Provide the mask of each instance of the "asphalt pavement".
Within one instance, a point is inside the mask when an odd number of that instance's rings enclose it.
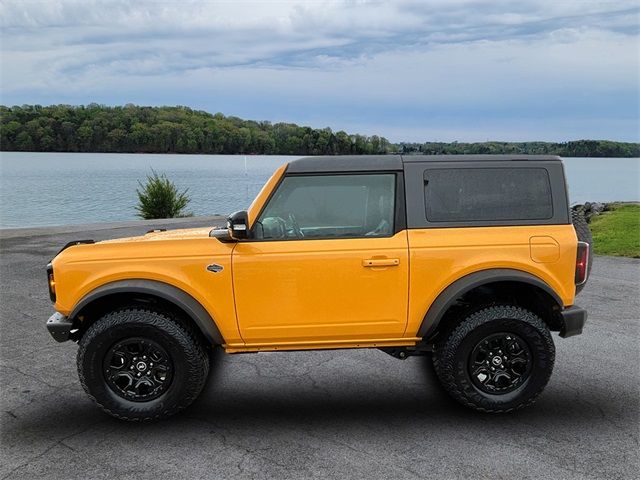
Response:
[[[640,397],[640,260],[596,256],[590,281],[576,303],[590,311],[584,335],[563,340],[554,334],[557,350],[556,365],[550,383],[536,404],[524,411],[503,415],[477,414],[455,404],[440,388],[426,357],[416,357],[401,361],[377,350],[348,350],[230,355],[215,353],[211,375],[202,396],[187,410],[166,421],[149,424],[130,424],[115,420],[99,411],[84,393],[77,379],[74,343],[56,344],[46,331],[45,322],[53,310],[46,291],[45,264],[65,242],[81,238],[103,239],[140,234],[153,227],[183,227],[221,223],[220,219],[189,219],[170,222],[124,223],[61,228],[0,231],[0,479],[72,479],[275,478],[279,479],[322,478],[469,478],[630,479],[639,477]]]

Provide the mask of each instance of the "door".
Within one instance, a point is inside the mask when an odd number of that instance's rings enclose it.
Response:
[[[395,197],[402,180],[397,173],[290,175],[284,178],[253,226],[254,240],[237,243],[233,253],[233,282],[239,328],[245,343],[319,342],[333,340],[365,340],[403,337],[407,319],[408,287],[408,246],[406,230],[398,224],[398,206]]]

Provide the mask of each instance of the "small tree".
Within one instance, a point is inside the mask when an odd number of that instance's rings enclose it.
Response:
[[[190,197],[187,194],[188,188],[181,192],[179,192],[175,184],[168,179],[164,173],[160,175],[152,169],[151,175],[147,175],[147,180],[145,184],[138,181],[140,188],[136,190],[138,196],[139,202],[136,208],[139,216],[145,219],[173,218],[178,217],[190,216],[190,213],[185,213],[184,210],[190,201]]]

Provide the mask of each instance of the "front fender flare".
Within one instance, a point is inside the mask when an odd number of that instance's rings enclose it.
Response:
[[[563,304],[561,297],[543,280],[529,273],[523,271],[512,269],[488,269],[469,274],[455,281],[440,293],[436,299],[430,306],[424,317],[418,332],[417,336],[425,339],[430,337],[435,331],[439,323],[446,312],[460,296],[480,286],[498,282],[518,282],[532,285],[541,289],[551,296],[561,308]]]
[[[172,285],[154,280],[140,279],[130,279],[108,283],[96,288],[83,297],[76,305],[69,315],[69,319],[75,319],[83,309],[98,299],[115,294],[145,294],[158,297],[171,303],[185,312],[195,323],[207,340],[217,345],[223,344],[224,340],[212,317],[200,303],[190,295],[182,290]]]

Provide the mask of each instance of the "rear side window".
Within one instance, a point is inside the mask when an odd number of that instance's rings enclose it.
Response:
[[[453,168],[428,170],[424,173],[426,217],[429,222],[484,222],[518,220],[541,220],[550,219],[553,215],[551,188],[547,170],[543,168]]]

